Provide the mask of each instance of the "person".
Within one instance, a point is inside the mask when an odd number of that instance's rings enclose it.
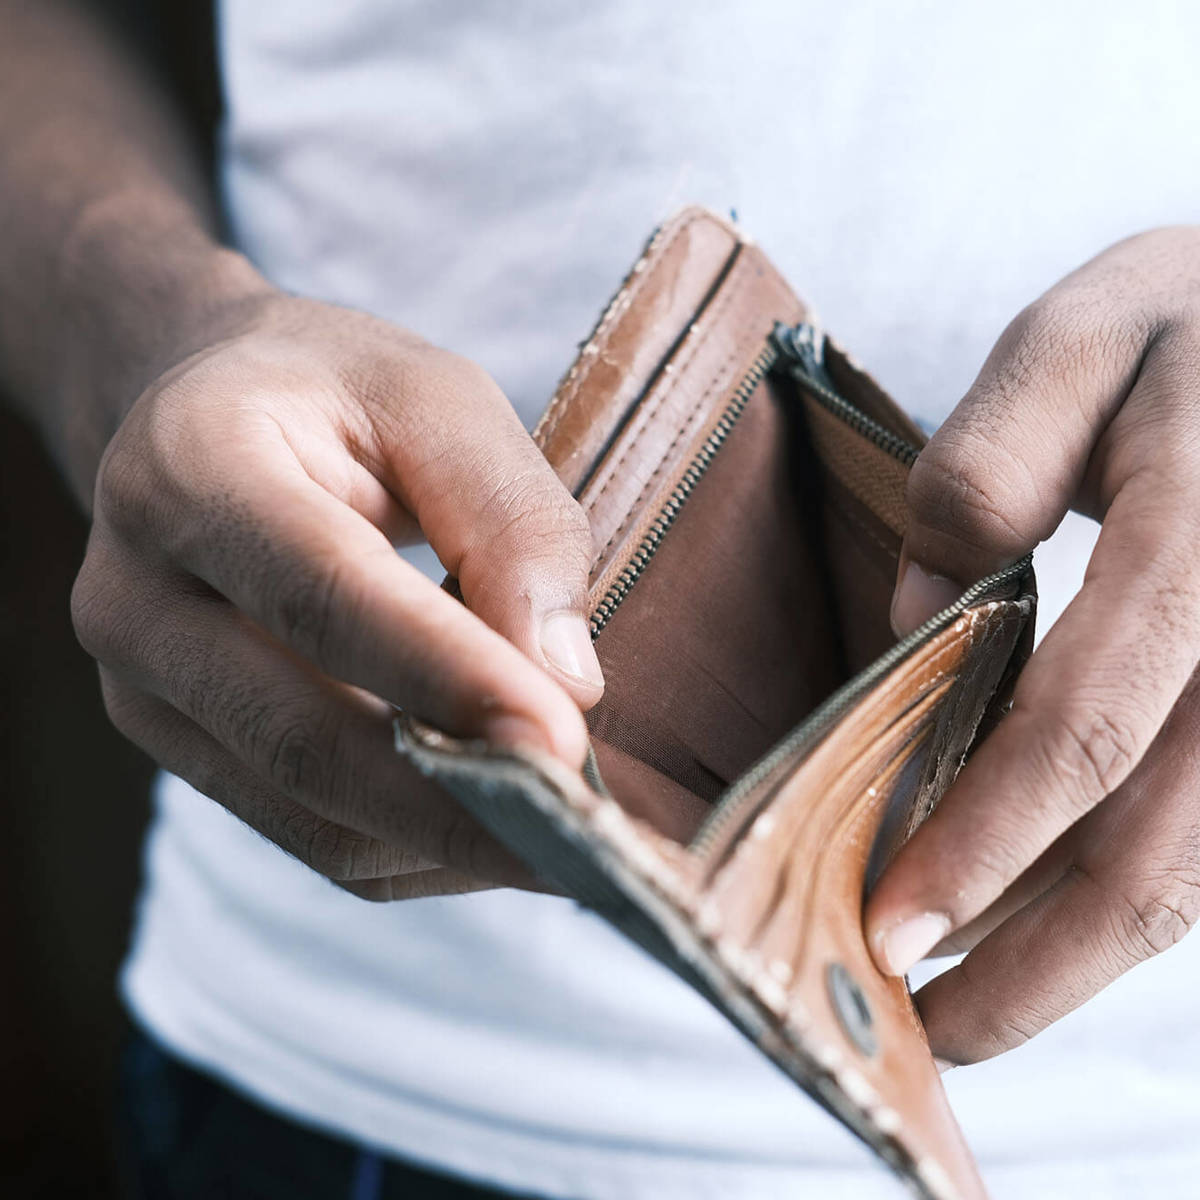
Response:
[[[1193,392],[1200,355],[1200,255],[1192,120],[1199,13],[1183,5],[871,6],[701,1],[687,7],[523,1],[499,6],[222,0],[219,43],[227,105],[220,164],[228,243],[182,135],[151,84],[79,9],[59,0],[0,1],[0,365],[7,390],[41,428],[93,523],[71,608],[115,725],[164,765],[124,994],[144,1037],[128,1078],[134,1142],[147,1195],[531,1195],[561,1197],[891,1195],[895,1183],[686,988],[565,899],[533,892],[521,866],[390,753],[387,712],[396,703],[455,733],[544,747],[576,767],[585,753],[584,712],[604,686],[585,626],[587,523],[524,433],[650,227],[684,200],[733,209],[846,343],[910,409],[942,424],[915,465],[893,624],[908,630],[970,582],[1050,537],[1070,510],[1102,523],[1083,582],[1035,653],[1007,717],[870,896],[865,925],[881,967],[899,975],[932,952],[971,951],[918,992],[933,1052],[948,1064],[979,1063],[1049,1030],[1025,1048],[946,1079],[997,1196],[1196,1194],[1200,1041],[1191,1012],[1200,954],[1189,941],[1098,994],[1130,967],[1176,944],[1200,912],[1196,667],[1200,640],[1200,425]],[[1042,570],[1052,583],[1091,548],[1080,516]],[[463,605],[436,585],[444,566],[461,580]]]

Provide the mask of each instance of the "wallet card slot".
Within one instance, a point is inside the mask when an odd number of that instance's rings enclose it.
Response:
[[[868,508],[892,536],[893,544],[897,549],[906,525],[906,493],[909,465],[867,439],[809,395],[805,395],[804,404],[808,430],[816,455],[825,471]]]
[[[851,403],[835,389],[825,362],[826,338],[809,323],[789,326],[779,323],[770,338],[778,350],[777,363],[800,388],[805,397],[810,433],[819,459],[848,494],[839,502],[835,488],[827,489],[826,504],[837,519],[857,524],[860,536],[846,539],[860,553],[879,559],[871,550],[871,531],[865,526],[870,515],[883,527],[874,537],[885,561],[899,548],[900,530],[889,525],[902,519],[902,481],[918,452],[916,445]],[[1011,596],[1031,570],[1031,555],[979,581],[956,601],[905,638],[886,647],[871,646],[880,652],[729,787],[699,830],[690,849],[706,859],[795,763],[812,750],[829,730],[866,692],[970,609],[989,600]],[[874,451],[873,465],[877,471],[886,459],[892,473],[870,482],[871,467],[848,475],[844,465],[854,458],[853,442],[846,442],[835,421],[860,440],[860,449]],[[823,435],[826,448],[838,451],[828,458],[820,454]],[[856,503],[866,511],[855,517]],[[825,433],[812,435],[814,424]],[[858,667],[858,654],[851,657]],[[882,593],[890,596],[890,585]]]
[[[615,795],[685,844],[729,784],[845,678],[819,534],[819,495],[800,495],[796,473],[794,408],[783,380],[763,377],[754,388],[736,428],[657,547],[653,561],[607,620],[595,643],[608,683],[604,696],[587,717],[603,776]],[[632,756],[659,773],[662,820],[656,820],[643,795],[626,792],[618,778],[609,778],[607,746]],[[680,838],[675,785],[686,787],[699,801],[691,828]],[[654,778],[642,775],[641,785],[654,793]],[[632,775],[618,757],[616,769],[632,781]]]
[[[875,408],[878,417],[846,397],[829,369],[834,365],[833,350],[827,338],[811,324],[803,322],[793,326],[777,323],[771,339],[779,351],[778,364],[798,387],[803,400],[809,436],[822,467],[861,502],[890,531],[898,543],[903,536],[906,514],[905,492],[908,472],[919,452],[920,432],[912,428],[916,441],[877,418],[884,415],[872,394],[873,383],[860,372],[853,376],[855,398]],[[843,378],[852,371],[844,357],[838,357],[839,373]]]
[[[800,970],[808,919],[821,894],[821,874],[826,857],[843,855],[847,837],[867,816],[875,826],[907,764],[922,761],[937,712],[954,680],[936,665],[917,684],[918,696],[908,708],[893,717],[890,704],[874,704],[876,720],[869,718],[853,729],[856,745],[814,755],[798,766],[757,808],[739,836],[707,866],[707,893],[720,909],[722,928],[746,950],[757,953],[778,977],[785,966],[789,979]],[[864,870],[869,848],[857,845]],[[915,793],[917,780],[906,777],[910,797]],[[941,657],[944,664],[959,652],[957,647]]]
[[[592,605],[590,624],[593,637],[599,634],[648,565],[693,492],[740,419],[752,395],[775,361],[775,354],[767,347],[755,359],[734,390],[730,399],[687,464],[678,480],[661,503],[657,513],[630,553],[625,564]]]
[[[640,532],[598,579],[592,605],[592,629],[611,686],[589,719],[601,762],[623,763],[620,774],[640,781],[626,801],[670,836],[689,844],[700,857],[766,777],[808,749],[862,693],[957,617],[966,607],[1012,587],[1029,563],[989,577],[908,639],[895,644],[886,613],[902,531],[904,483],[917,447],[836,392],[824,364],[825,339],[809,324],[776,327],[739,379],[727,385],[726,399],[675,475],[660,482],[647,514],[645,488],[623,520]],[[775,577],[796,554],[791,588],[805,597],[800,609],[766,619],[761,585],[748,584],[746,599],[757,607],[756,620],[774,629],[780,655],[792,654],[792,672],[806,681],[803,697],[790,688],[765,689],[775,700],[770,716],[756,717],[751,708],[773,661],[752,628],[741,625],[751,608],[723,602],[722,593],[741,577]],[[634,611],[621,617],[621,634],[598,636],[610,626],[665,545],[672,547],[654,585],[641,584]],[[681,791],[716,806],[707,814],[671,799]],[[725,643],[746,649],[745,663],[720,662]],[[693,497],[719,461],[723,480]],[[727,445],[736,445],[735,463],[723,464]],[[752,432],[734,434],[750,411]],[[789,378],[800,387],[789,397],[780,387]],[[627,434],[640,437],[652,413]],[[661,799],[661,822],[655,822],[655,792]],[[749,560],[773,537],[774,549]],[[698,505],[704,512],[685,517],[687,505]],[[803,645],[787,630],[805,629]],[[692,534],[671,533],[682,522]]]
[[[770,286],[757,256],[745,249],[734,261],[715,294],[690,325],[672,357],[640,399],[578,497],[591,523],[596,549],[591,575],[593,634],[597,634],[640,577],[693,491],[727,440],[759,382],[773,366],[777,350],[766,341],[775,313],[792,310],[797,302],[779,286]]]
[[[801,322],[792,326],[778,321],[770,338],[778,349],[780,362],[796,382],[841,421],[877,447],[906,466],[911,466],[919,451],[917,444],[845,397],[839,389],[827,365],[828,339],[810,322]]]
[[[721,798],[690,845],[693,854],[708,858],[731,827],[737,827],[770,789],[809,752],[861,698],[909,658],[920,651],[972,609],[981,608],[989,602],[1025,593],[1032,566],[1032,553],[970,586],[957,601],[940,611],[847,682],[740,777]]]

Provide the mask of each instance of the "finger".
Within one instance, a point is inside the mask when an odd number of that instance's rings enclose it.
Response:
[[[901,553],[891,619],[902,636],[954,601],[966,586],[1025,555],[1055,530],[1077,496],[1092,449],[1132,387],[1152,332],[1142,314],[1129,312],[1109,291],[1108,260],[1103,256],[1069,277],[1020,314],[1004,332],[967,394],[921,452],[913,466],[907,488],[908,522]]]
[[[106,706],[117,728],[172,773],[186,781],[295,858],[350,893],[371,901],[389,901],[472,892],[498,886],[498,882],[479,879],[468,872],[437,866],[404,849],[391,846],[320,817],[272,789],[195,724],[156,697],[127,686],[102,667],[101,677]],[[518,863],[512,873],[503,872],[507,886],[537,885]]]
[[[1059,882],[1074,860],[1079,829],[1077,825],[1063,835],[1024,872],[991,904],[977,916],[949,934],[932,949],[931,958],[966,953],[1007,920]]]
[[[495,884],[449,868],[434,868],[429,870],[371,879],[336,881],[339,887],[362,899],[378,903],[427,898],[435,896],[456,895],[494,888]]]
[[[129,684],[166,702],[157,712],[156,725],[177,714],[196,724],[191,743],[198,755],[177,771],[207,794],[215,784],[195,779],[209,761],[198,752],[209,747],[227,780],[230,758],[245,765],[268,790],[307,811],[306,833],[318,819],[409,853],[414,861],[371,872],[374,877],[447,864],[499,882],[529,879],[526,871],[459,806],[393,752],[390,707],[369,694],[325,677],[303,660],[274,643],[218,597],[191,596],[149,585],[142,589],[145,610],[122,638],[109,643],[103,661]],[[138,696],[137,717],[149,708],[150,696]],[[235,778],[239,787],[248,780],[245,769]]]
[[[125,473],[107,481],[106,514],[74,595],[76,628],[86,648],[103,645],[114,608],[127,602],[120,575],[108,561],[118,538],[139,539],[135,559],[164,546],[176,562],[214,588],[288,646],[333,677],[357,684],[453,733],[542,746],[576,767],[586,754],[586,732],[578,708],[548,675],[450,596],[399,557],[377,527],[310,480],[277,432],[223,445],[217,462],[211,449],[197,446],[197,461],[188,472]]]
[[[996,929],[956,967],[933,980],[917,996],[933,1053],[953,1063],[973,1062],[1015,1047],[1091,997],[1129,968],[1171,946],[1193,926],[1200,913],[1200,813],[1194,801],[1200,784],[1200,710],[1193,693],[1176,711],[1149,757],[1127,783],[1081,824],[1077,858],[1051,888]]]
[[[102,667],[101,682],[106,706],[115,726],[163,767],[184,780],[318,873],[342,885],[367,884],[381,879],[394,898],[432,894],[435,883],[446,891],[467,891],[476,866],[487,874],[485,886],[540,887],[524,866],[484,835],[468,850],[464,838],[453,843],[465,851],[464,862],[445,868],[405,847],[392,845],[321,817],[277,791],[197,725],[161,699],[128,685]],[[407,889],[401,881],[410,876],[422,878]]]
[[[328,878],[347,882],[397,874],[426,872],[435,865],[410,852],[385,844],[315,815],[273,789],[198,726],[162,700],[129,685],[101,667],[101,684],[106,707],[115,727],[164,767],[213,799],[278,846]]]
[[[511,880],[504,884],[478,878],[470,874],[447,868],[435,868],[430,870],[375,879],[338,881],[338,885],[363,899],[378,902],[417,899],[434,896],[455,895],[490,889],[500,886],[519,886],[523,889],[551,894],[562,894],[530,875],[519,884]]]
[[[867,914],[868,934],[881,967],[902,974],[937,942],[979,915],[1071,825],[1126,780],[1160,729],[1200,656],[1200,568],[1193,549],[1200,532],[1200,462],[1183,472],[1172,455],[1167,477],[1154,470],[1155,448],[1165,440],[1187,445],[1186,397],[1175,393],[1172,404],[1161,403],[1160,380],[1148,360],[1146,376],[1127,406],[1130,424],[1121,440],[1126,471],[1109,474],[1108,483],[1119,490],[1109,506],[1082,588],[1033,657],[1016,687],[1013,710],[976,752],[935,814],[899,853],[871,896]],[[1155,419],[1135,421],[1142,386],[1156,398]]]
[[[588,629],[588,580],[594,554],[588,519],[533,442],[498,386],[481,368],[463,358],[429,347],[419,377],[410,368],[394,378],[389,402],[376,403],[378,469],[416,519],[445,566],[458,580],[466,605],[552,674],[584,708],[596,703],[604,683]]]

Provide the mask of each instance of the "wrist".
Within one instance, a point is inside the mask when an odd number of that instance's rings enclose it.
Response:
[[[79,500],[89,509],[97,465],[107,444],[138,397],[159,376],[190,355],[243,329],[276,291],[241,254],[220,245],[189,213],[135,215],[121,198],[95,203],[76,223],[60,251],[55,289],[59,300],[53,324],[51,366],[44,391],[53,401],[45,407],[59,425],[50,440],[61,448],[63,464]]]

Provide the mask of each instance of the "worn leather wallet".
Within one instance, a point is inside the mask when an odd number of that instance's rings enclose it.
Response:
[[[863,897],[894,851],[931,811],[975,743],[999,716],[1031,642],[1035,587],[1028,559],[978,582],[953,605],[898,642],[889,625],[889,608],[904,527],[906,475],[923,439],[918,429],[828,337],[763,254],[740,230],[705,210],[691,207],[657,230],[561,383],[533,436],[589,516],[594,539],[590,620],[607,690],[588,717],[593,749],[581,773],[550,758],[452,738],[404,715],[396,721],[397,748],[441,784],[548,883],[596,911],[703,994],[791,1078],[851,1129],[922,1196],[948,1200],[983,1197],[983,1186],[946,1099],[905,982],[879,973],[863,940]]]

